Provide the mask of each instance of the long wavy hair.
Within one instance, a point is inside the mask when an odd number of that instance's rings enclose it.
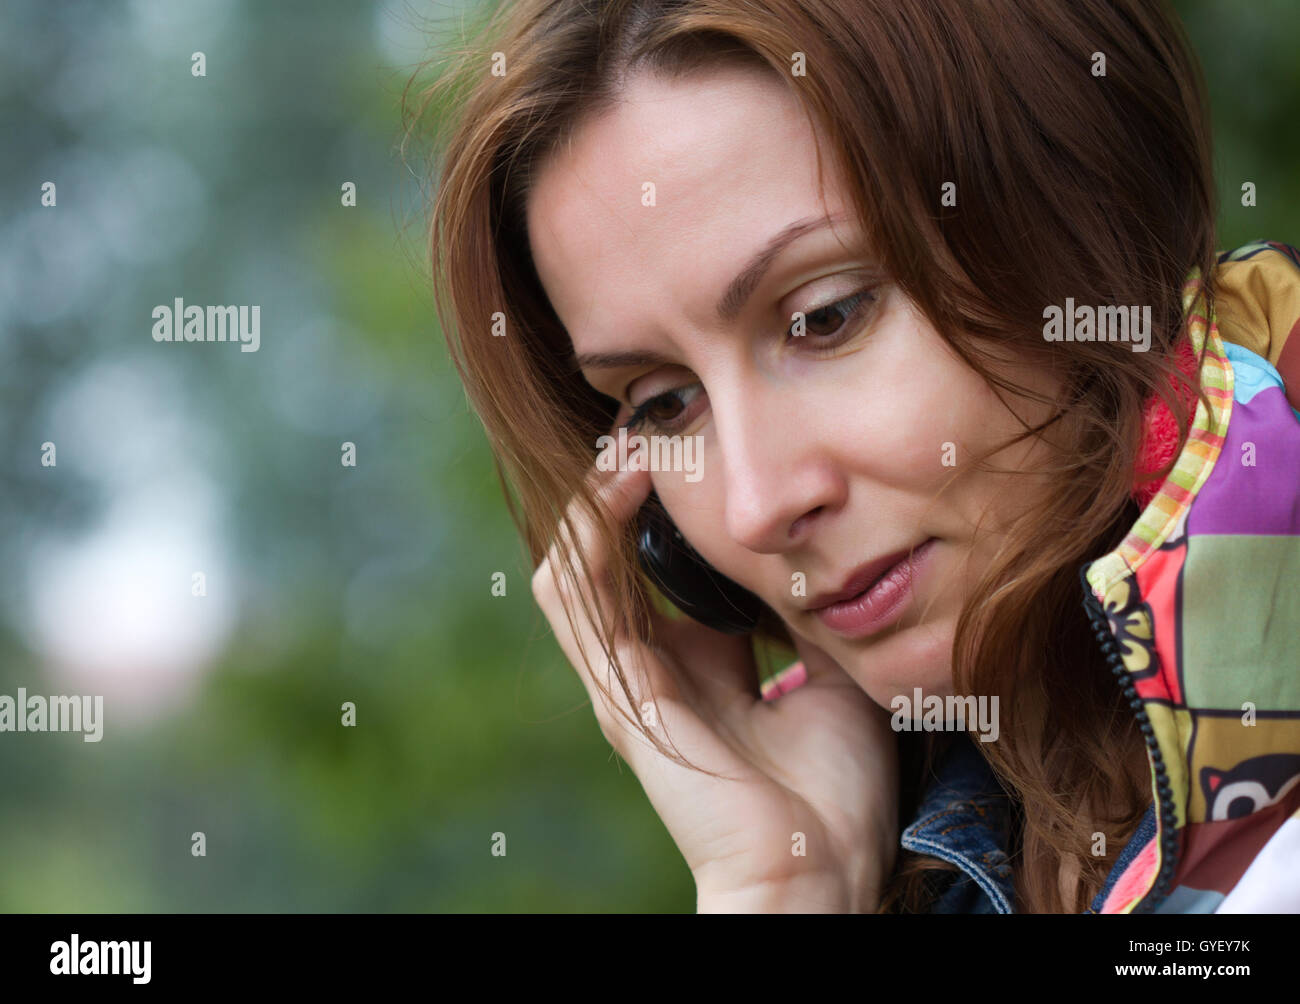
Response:
[[[572,497],[598,520],[622,625],[589,608],[615,676],[630,696],[613,637],[628,626],[652,644],[646,605],[660,602],[638,571],[630,526],[616,527],[584,481],[615,406],[585,383],[531,261],[523,211],[536,173],[585,117],[609,105],[632,72],[678,77],[725,64],[757,68],[784,81],[825,141],[880,264],[958,354],[999,392],[1049,404],[1051,418],[1018,434],[1054,441],[1043,505],[1014,526],[960,613],[951,657],[955,693],[998,695],[1008,728],[997,743],[976,743],[1012,800],[1016,908],[1032,912],[1081,911],[1095,895],[1151,799],[1149,778],[1130,769],[1144,748],[1133,717],[1095,649],[1081,603],[1077,568],[1117,544],[1139,513],[1131,497],[1147,399],[1158,394],[1178,420],[1180,451],[1192,417],[1181,393],[1197,385],[1176,366],[1176,346],[1186,327],[1180,291],[1188,274],[1199,274],[1212,309],[1215,205],[1205,85],[1182,26],[1159,0],[769,0],[511,0],[486,12],[465,45],[445,49],[413,74],[401,98],[407,138],[426,127],[433,133],[427,176],[439,179],[428,232],[437,313],[471,405],[485,426],[509,509],[536,566],[545,557]],[[1152,306],[1151,351],[1119,351],[1108,343],[1048,343],[1043,336],[1044,307],[1068,297],[1085,304]],[[926,910],[947,862],[902,851],[880,903],[881,912]],[[900,822],[905,820],[949,735],[900,734]],[[1051,401],[993,372],[1007,352],[1061,375],[1061,394]],[[770,610],[755,641],[789,646],[789,633]],[[634,714],[632,722],[661,753],[697,770]],[[561,571],[572,583],[591,582],[588,558],[580,554]],[[960,197],[950,206],[939,197],[950,181]],[[1093,855],[1096,832],[1105,833],[1107,854]]]

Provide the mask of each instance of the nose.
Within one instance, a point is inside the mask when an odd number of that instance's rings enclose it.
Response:
[[[782,387],[755,388],[751,385],[719,396],[711,396],[716,441],[725,475],[725,526],[732,539],[756,553],[780,553],[804,543],[820,519],[844,505],[848,486],[835,468],[833,457],[814,424],[799,425],[796,394],[781,393]]]

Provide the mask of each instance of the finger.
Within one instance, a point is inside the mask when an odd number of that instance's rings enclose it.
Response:
[[[717,631],[683,614],[674,620],[663,619],[658,634],[668,655],[675,653],[690,654],[689,668],[674,659],[673,664],[687,689],[698,701],[716,714],[725,717],[739,710],[747,710],[760,698],[758,669],[751,635],[731,635]]]
[[[626,611],[619,610],[612,596],[607,541],[601,530],[603,524],[620,527],[632,518],[651,491],[651,479],[648,471],[603,471],[593,468],[588,474],[586,488],[594,500],[594,513],[579,492],[570,500],[548,555],[548,565],[553,575],[565,580],[557,585],[564,598],[578,597],[577,603],[569,602],[575,618],[588,617],[591,630],[573,628],[581,652],[595,651],[602,654],[602,661],[609,657],[598,636],[601,623],[611,626],[615,642],[634,633]],[[591,666],[597,666],[596,656],[590,656]]]
[[[564,610],[553,607],[548,611],[558,643],[584,686],[605,739],[631,762],[628,741],[638,729],[638,720],[652,726],[662,717],[659,702],[666,697],[679,699],[680,693],[662,666],[657,666],[652,654],[639,641],[616,634],[612,647],[622,678],[621,683],[598,625],[588,618],[580,607],[575,609],[572,624],[568,621]]]
[[[650,472],[641,470],[600,470],[593,466],[586,479],[587,489],[595,499],[597,511],[594,515],[585,504],[579,493],[575,493],[567,505],[564,517],[558,525],[556,536],[548,553],[548,558],[557,557],[561,551],[580,552],[588,558],[593,576],[603,575],[607,566],[607,559],[598,530],[598,522],[607,518],[613,526],[620,526],[633,516],[648,497],[652,487]]]
[[[637,719],[632,708],[642,709],[651,691],[677,693],[660,668],[640,650],[640,640],[622,628],[626,619],[618,616],[608,583],[607,557],[596,521],[576,495],[565,512],[573,531],[565,531],[563,522],[546,560],[534,576],[534,593],[552,625],[560,645],[588,691],[604,735],[621,752],[623,744],[615,739]],[[622,522],[630,517],[649,493],[650,481],[647,471],[612,472],[592,470],[588,484],[609,519]],[[632,695],[628,697],[614,674],[607,646],[600,629],[601,618],[614,627],[613,649]],[[579,550],[586,558],[592,582],[587,582],[578,559]],[[573,563],[571,579],[563,560],[567,558]]]

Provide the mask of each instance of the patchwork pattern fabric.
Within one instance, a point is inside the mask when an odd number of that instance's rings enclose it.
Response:
[[[1172,813],[1158,821],[1157,833],[1116,879],[1100,912],[1131,913],[1149,894],[1161,867],[1162,834],[1173,826],[1178,854],[1172,889],[1155,907],[1156,912],[1300,911],[1300,859],[1292,854],[1300,827],[1300,583],[1300,340],[1289,337],[1300,328],[1300,253],[1282,244],[1259,242],[1220,256],[1216,310],[1207,313],[1197,277],[1184,290],[1193,346],[1202,357],[1201,378],[1212,407],[1198,405],[1191,436],[1172,473],[1119,548],[1088,566],[1087,580],[1106,611],[1108,623],[1156,737],[1172,798]]]

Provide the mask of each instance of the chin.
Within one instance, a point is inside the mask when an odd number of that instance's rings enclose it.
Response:
[[[946,619],[903,628],[861,650],[846,654],[839,660],[846,671],[876,704],[888,709],[894,697],[901,694],[911,696],[915,688],[920,688],[925,695],[947,696],[953,693],[951,656],[955,622]]]

